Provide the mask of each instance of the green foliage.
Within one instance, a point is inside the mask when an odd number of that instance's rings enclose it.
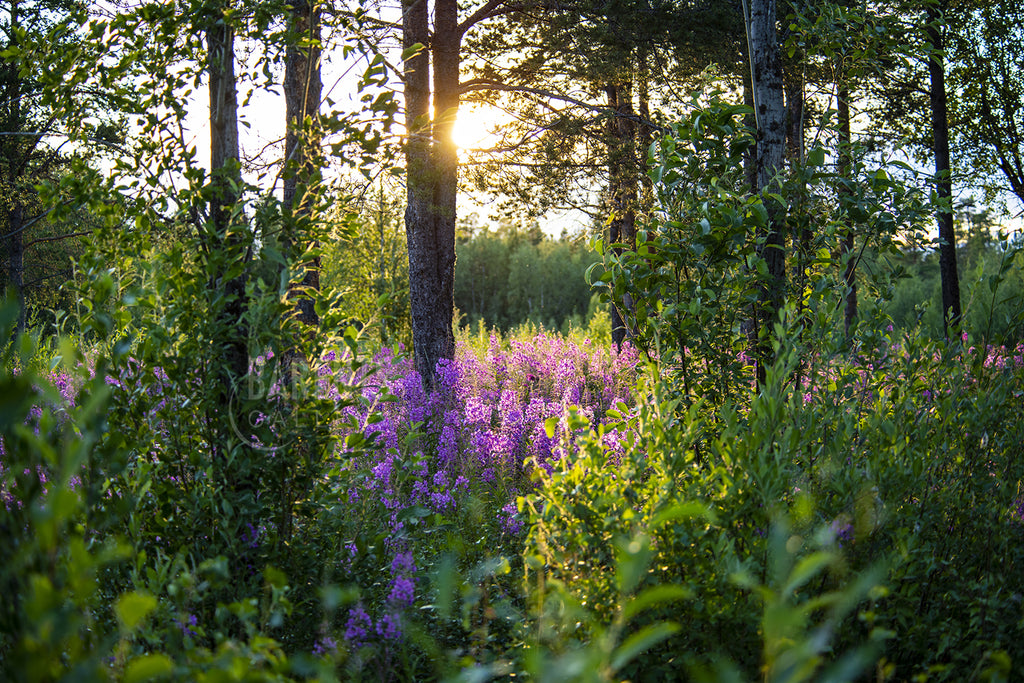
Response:
[[[591,292],[584,276],[587,269],[598,259],[597,255],[581,246],[578,240],[563,239],[553,240],[536,230],[526,233],[505,226],[496,231],[483,229],[459,240],[455,287],[455,303],[469,325],[484,324],[506,331],[527,322],[553,330],[567,330],[568,324],[584,325],[592,319],[589,307]]]
[[[102,482],[95,479],[94,447],[104,434],[104,412],[109,393],[101,373],[90,381],[87,374],[74,406],[65,407],[60,393],[33,371],[30,361],[33,352],[28,337],[12,338],[18,314],[17,305],[6,301],[0,310],[0,338],[5,339],[0,377],[0,394],[4,397],[0,420],[0,499],[4,513],[0,528],[0,582],[6,595],[0,608],[0,673],[6,680],[54,680],[64,672],[75,671],[94,680],[104,680],[102,654],[111,647],[110,634],[104,623],[109,617],[109,605],[98,581],[103,570],[126,557],[125,547],[113,538],[97,539],[82,525],[90,511],[87,506],[101,491]],[[75,358],[68,357],[69,368],[76,368]]]
[[[61,75],[44,90],[43,101],[60,101],[70,89],[90,87],[113,96],[140,131],[106,178],[85,167],[40,190],[40,202],[59,220],[68,210],[66,196],[98,216],[92,251],[82,259],[78,310],[83,338],[93,347],[80,371],[96,370],[95,386],[110,396],[103,412],[90,403],[65,436],[75,462],[48,464],[47,477],[63,476],[39,507],[57,531],[44,533],[18,518],[11,529],[38,534],[38,546],[23,543],[25,561],[11,563],[15,584],[39,563],[50,563],[47,584],[13,585],[14,607],[40,601],[28,622],[4,630],[4,653],[32,645],[45,672],[26,671],[27,680],[50,680],[73,673],[79,658],[97,670],[93,678],[221,680],[231,673],[257,680],[330,673],[329,660],[294,654],[311,650],[325,620],[338,608],[321,600],[321,589],[340,578],[341,564],[321,561],[337,541],[313,521],[334,499],[325,487],[327,462],[333,455],[337,413],[354,399],[321,392],[318,374],[325,368],[355,376],[362,371],[359,336],[334,293],[301,291],[304,266],[316,257],[325,226],[284,213],[271,192],[246,183],[233,189],[242,198],[228,209],[228,225],[209,219],[209,208],[223,169],[212,175],[196,164],[196,150],[179,135],[186,116],[187,92],[203,78],[202,16],[186,18],[151,4],[86,25],[65,21],[58,29],[83,35],[82,51],[48,55],[41,39],[26,45],[19,58]],[[282,34],[268,31],[273,15],[246,11],[221,17],[243,35],[267,39],[267,50],[284,48]],[[312,297],[321,326],[313,328],[296,320],[295,293]],[[341,143],[373,144],[372,136],[355,135],[353,118],[325,117],[327,128],[352,134]],[[27,514],[39,488],[28,475],[17,487]],[[20,458],[33,452],[5,430],[3,446]],[[313,214],[325,213],[327,199],[319,194],[306,198]],[[63,564],[80,567],[86,578],[65,581]],[[64,484],[75,473],[87,484],[73,491]],[[98,552],[113,543],[117,564]],[[255,231],[249,214],[253,197],[258,208]],[[21,458],[8,471],[22,472]],[[67,623],[67,636],[52,625]]]
[[[344,215],[337,217],[323,250],[321,283],[324,288],[336,290],[340,295],[337,305],[345,310],[350,318],[363,324],[372,324],[379,333],[380,344],[387,346],[402,344],[411,349],[412,341],[409,304],[408,261],[402,203],[394,191],[389,191],[382,185],[361,202],[347,202]]]
[[[1008,237],[994,222],[988,211],[972,212],[968,206],[958,213],[958,234],[963,235],[958,247],[958,265],[966,329],[972,330],[982,343],[1013,346],[1024,339],[1024,328],[1019,303],[1024,295],[1024,280],[1021,276],[1021,242],[1019,237]],[[892,300],[883,306],[898,330],[909,331],[920,325],[922,331],[935,339],[943,335],[937,254],[904,247],[902,254],[893,261],[903,270],[903,277],[894,282]]]
[[[593,642],[625,602],[620,592],[624,576],[637,576],[636,592],[677,585],[690,596],[684,602],[653,607],[631,625],[636,631],[670,620],[689,626],[649,651],[628,675],[634,680],[665,680],[688,670],[695,679],[735,671],[738,680],[753,679],[759,670],[771,671],[769,680],[851,680],[875,665],[880,678],[901,680],[928,671],[937,680],[958,680],[977,667],[998,674],[1003,661],[1020,661],[1019,603],[1004,599],[1023,578],[1019,546],[1021,466],[1014,449],[1022,435],[1012,413],[1024,387],[1024,362],[1003,351],[985,354],[961,346],[947,352],[912,337],[887,342],[850,360],[841,355],[815,355],[806,368],[807,384],[793,385],[792,375],[805,348],[794,344],[799,326],[785,331],[766,385],[744,411],[726,404],[719,438],[702,440],[709,406],[699,402],[686,412],[654,381],[635,412],[622,415],[630,437],[620,460],[595,436],[525,501],[534,518],[526,551],[531,594],[550,584],[564,587],[573,603],[586,607],[587,618],[569,615],[548,635],[547,650],[561,653]],[[639,533],[651,537],[645,569],[636,575],[622,569],[621,547]],[[962,628],[966,614],[974,627]]]

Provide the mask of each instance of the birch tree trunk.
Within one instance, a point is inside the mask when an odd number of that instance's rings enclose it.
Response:
[[[750,54],[752,86],[757,124],[756,185],[755,190],[763,194],[778,192],[781,187],[780,180],[784,167],[786,132],[786,115],[781,57],[776,28],[776,0],[750,0],[750,13],[747,29]],[[767,265],[768,280],[762,288],[757,325],[760,341],[758,345],[758,383],[764,383],[766,366],[770,360],[771,346],[767,338],[783,304],[785,279],[784,210],[775,200],[766,197],[764,202],[769,216],[760,253]]]

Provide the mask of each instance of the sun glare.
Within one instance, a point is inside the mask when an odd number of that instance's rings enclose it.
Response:
[[[507,117],[503,111],[489,106],[463,106],[459,110],[453,132],[453,140],[461,151],[493,147],[500,141],[500,134],[495,131],[502,126],[503,119]]]

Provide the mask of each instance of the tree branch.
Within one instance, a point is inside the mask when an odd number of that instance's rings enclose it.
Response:
[[[611,107],[589,103],[570,96],[534,87],[510,85],[483,78],[476,78],[463,82],[459,88],[460,95],[475,91],[488,90],[531,94],[550,99],[562,101],[595,112],[627,119],[646,126],[663,134],[669,133],[670,129],[659,125],[652,121],[643,118],[635,114],[624,114]]]
[[[89,235],[92,234],[93,230],[82,231],[68,234],[36,239],[29,242],[24,245],[24,250],[37,244],[56,241]]]

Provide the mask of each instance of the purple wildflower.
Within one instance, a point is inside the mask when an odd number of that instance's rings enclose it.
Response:
[[[400,614],[394,613],[387,613],[377,622],[376,631],[379,636],[385,640],[396,641],[401,639],[403,633],[402,628],[402,618]]]
[[[407,608],[413,605],[415,598],[415,585],[414,580],[406,576],[397,576],[392,584],[392,588],[388,597],[388,603],[395,607],[403,608]]]
[[[367,637],[373,626],[373,622],[363,607],[362,603],[358,603],[357,605],[349,610],[349,615],[346,625],[344,637],[346,641],[353,649],[359,647],[367,642]]]

